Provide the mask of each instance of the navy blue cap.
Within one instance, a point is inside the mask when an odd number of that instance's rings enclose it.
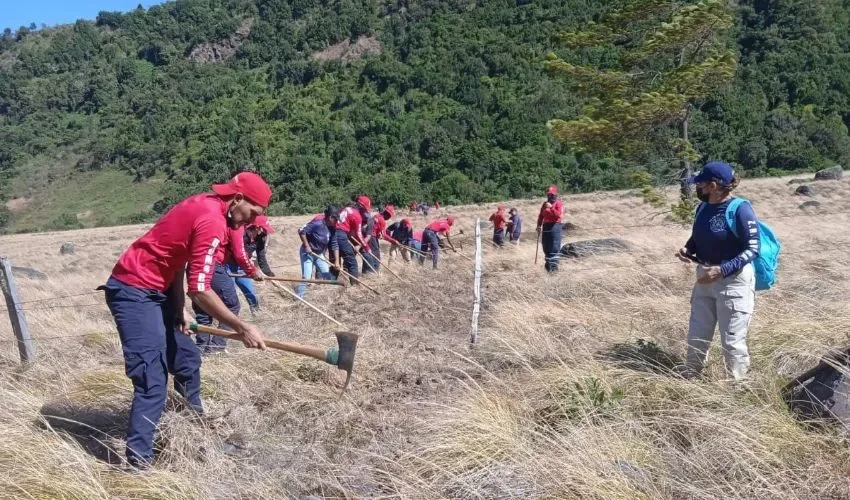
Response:
[[[721,185],[726,186],[732,185],[735,175],[734,169],[727,163],[720,161],[713,161],[705,164],[699,173],[689,178],[689,183],[701,183],[714,181]]]

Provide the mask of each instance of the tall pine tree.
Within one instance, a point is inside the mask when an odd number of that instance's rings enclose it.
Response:
[[[656,0],[628,0],[600,16],[597,22],[589,22],[580,30],[563,34],[560,38],[575,57],[594,58],[602,62],[585,65],[574,64],[550,52],[545,66],[551,74],[566,76],[576,90],[589,99],[581,115],[572,120],[553,119],[547,123],[554,136],[576,150],[608,153],[626,160],[636,161],[648,150],[668,149],[681,167],[682,199],[690,199],[691,191],[685,180],[693,171],[691,164],[699,157],[689,139],[688,128],[691,110],[698,105],[716,88],[730,81],[736,72],[737,55],[728,48],[728,40],[721,35],[733,25],[733,15],[727,3],[721,0],[704,0],[693,3]]]

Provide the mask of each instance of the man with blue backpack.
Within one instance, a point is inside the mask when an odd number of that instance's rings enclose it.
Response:
[[[737,381],[744,379],[751,365],[746,339],[755,304],[755,291],[769,289],[774,283],[780,245],[769,227],[759,222],[749,201],[731,196],[732,191],[738,186],[739,181],[732,167],[725,162],[713,161],[704,165],[703,170],[689,180],[696,185],[696,194],[701,202],[696,213],[691,237],[677,255],[681,261],[697,263],[697,281],[692,291],[685,376],[695,376],[701,373],[706,363],[715,328],[719,327],[727,373]]]

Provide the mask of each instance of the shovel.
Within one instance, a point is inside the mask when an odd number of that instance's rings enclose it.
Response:
[[[360,336],[350,332],[335,332],[338,346],[327,349],[273,340],[265,340],[266,346],[272,348],[306,356],[322,361],[335,366],[339,369],[346,371],[347,375],[342,391],[344,393],[350,382],[357,342]],[[191,323],[189,327],[193,332],[210,334],[236,340],[241,340],[241,334],[208,326]]]

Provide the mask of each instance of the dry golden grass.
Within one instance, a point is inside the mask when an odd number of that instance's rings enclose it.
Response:
[[[174,395],[162,420],[158,463],[149,475],[129,475],[106,463],[120,461],[131,390],[111,318],[97,293],[46,301],[57,296],[85,294],[104,282],[119,253],[146,228],[139,226],[0,237],[0,254],[47,274],[48,280],[18,279],[38,353],[36,363],[22,370],[8,324],[0,321],[0,436],[0,490],[3,498],[282,498],[317,497],[490,498],[850,498],[850,453],[839,431],[807,429],[796,422],[779,399],[778,388],[791,375],[812,366],[825,352],[848,344],[846,229],[850,213],[850,181],[816,183],[821,208],[805,212],[785,179],[746,181],[741,193],[753,200],[758,213],[777,230],[785,249],[778,288],[759,296],[750,338],[754,366],[753,381],[743,390],[725,382],[721,357],[714,347],[706,381],[686,381],[669,376],[667,369],[683,356],[692,271],[671,256],[687,237],[687,229],[671,224],[632,192],[600,193],[566,197],[568,219],[580,227],[564,241],[604,237],[624,238],[635,247],[627,254],[564,261],[560,275],[551,278],[534,266],[533,220],[539,200],[514,202],[525,218],[526,235],[519,248],[493,249],[485,228],[484,299],[478,345],[468,345],[472,282],[471,262],[448,253],[440,272],[394,263],[392,267],[410,283],[402,283],[386,273],[369,281],[384,294],[378,298],[362,289],[313,288],[307,298],[362,335],[352,388],[339,400],[340,374],[324,364],[278,352],[256,352],[231,344],[230,353],[203,362],[204,392],[209,412],[220,417],[215,423],[194,420]],[[331,346],[334,325],[262,284],[265,311],[256,319],[270,337]],[[279,272],[298,273],[296,230],[307,217],[276,218],[271,260]],[[487,217],[495,205],[449,208],[469,234],[476,216]],[[64,240],[77,243],[76,255],[58,255]],[[223,453],[223,443],[233,443],[246,451],[235,456]],[[635,352],[650,356],[655,364],[635,359]],[[471,255],[472,240],[464,240],[464,253]]]

